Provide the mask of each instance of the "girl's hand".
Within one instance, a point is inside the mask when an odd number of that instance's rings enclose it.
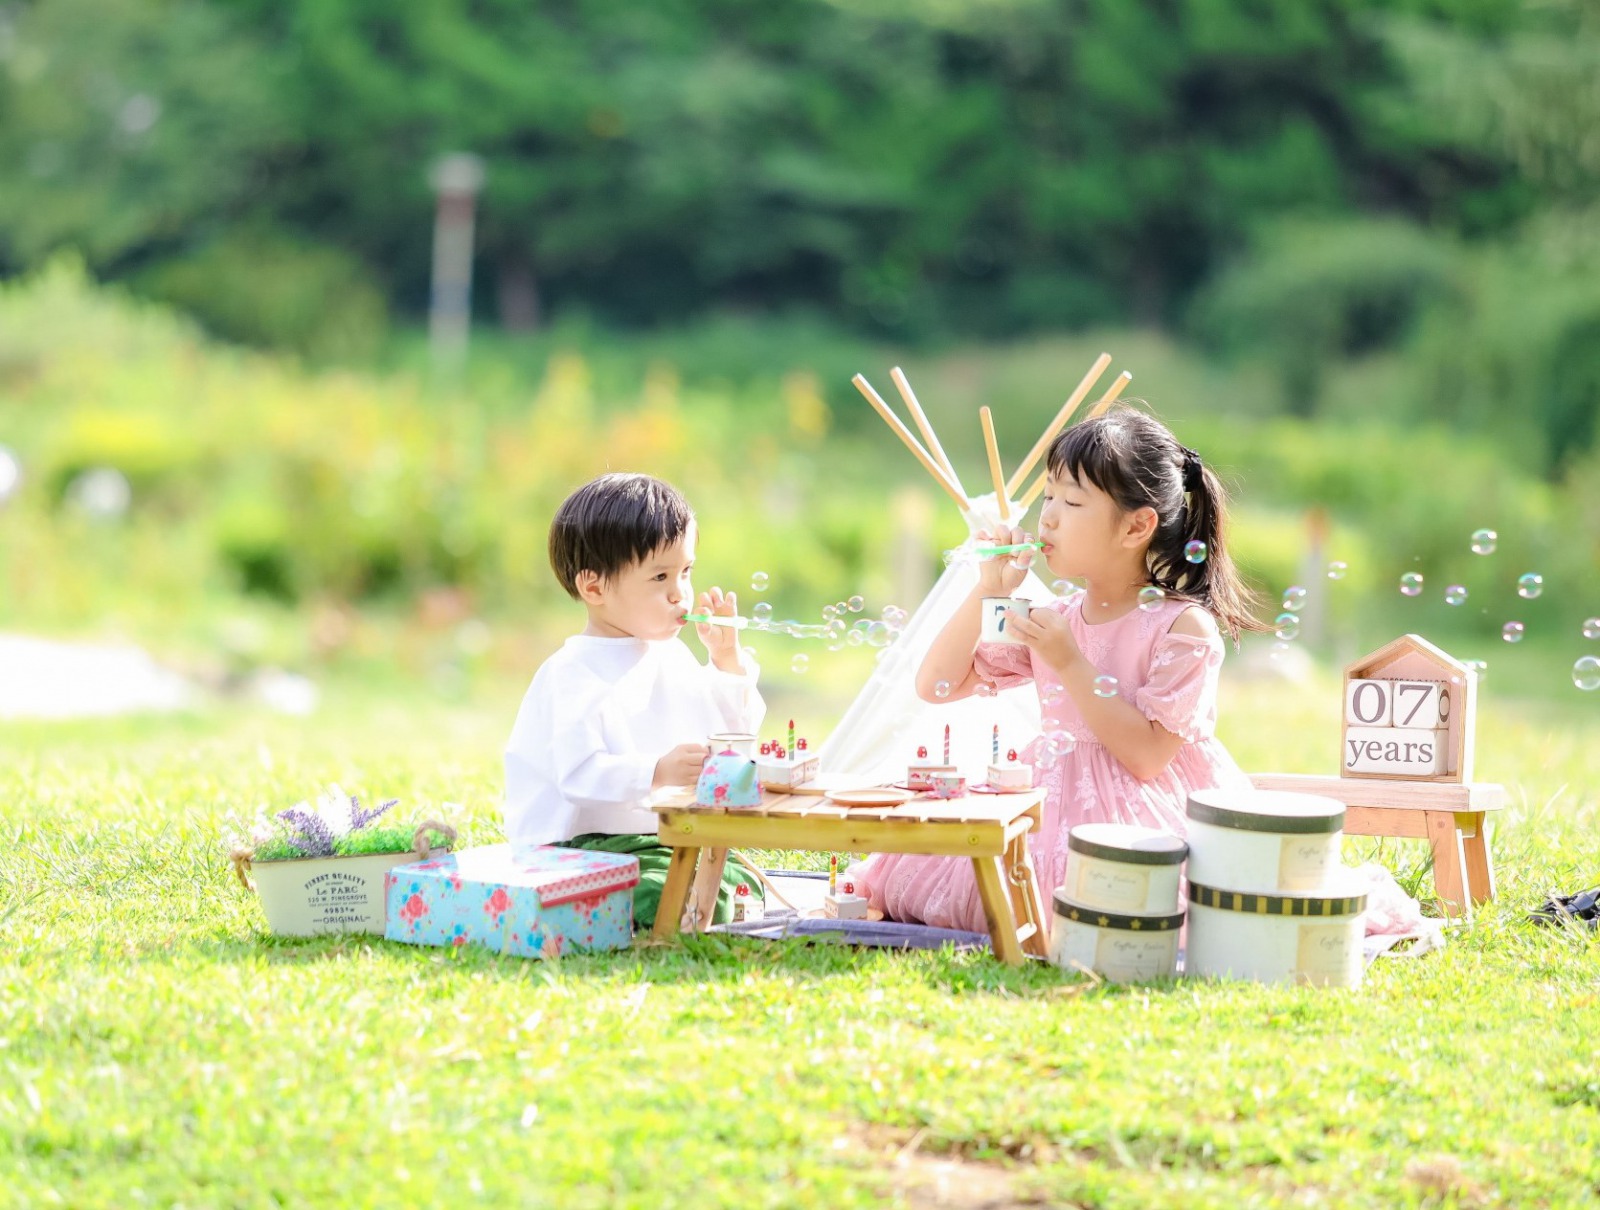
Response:
[[[724,671],[740,673],[744,670],[739,647],[739,632],[735,628],[697,622],[696,633],[707,649],[713,664]],[[725,593],[718,587],[713,587],[698,594],[695,612],[710,615],[737,616],[736,593]]]
[[[1035,551],[1030,550],[1009,554],[997,555],[979,562],[979,586],[983,596],[1010,596],[1026,577]],[[1034,541],[1034,536],[1022,530],[998,527],[991,532],[980,531],[976,536],[979,545],[1015,545]],[[1019,561],[1023,564],[1019,567],[1015,565]]]
[[[1035,608],[1026,617],[1014,611],[1008,611],[1007,631],[1020,639],[1064,680],[1074,665],[1084,658],[1072,634],[1066,616],[1054,610]]]

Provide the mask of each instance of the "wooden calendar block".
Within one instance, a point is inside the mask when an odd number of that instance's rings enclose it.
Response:
[[[1394,683],[1380,680],[1354,679],[1346,683],[1345,719],[1346,725],[1368,727],[1387,727],[1391,725],[1393,711],[1391,690]]]
[[[1366,727],[1393,727],[1433,730],[1448,724],[1451,706],[1451,687],[1447,682],[1426,680],[1353,679],[1347,683],[1345,720],[1348,725]]]
[[[1432,777],[1444,772],[1448,754],[1449,736],[1447,731],[1410,728],[1346,727],[1342,757],[1342,773],[1372,774]]]

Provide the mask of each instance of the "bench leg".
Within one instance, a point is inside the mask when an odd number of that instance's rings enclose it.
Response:
[[[651,936],[658,940],[666,940],[678,934],[700,851],[697,847],[675,847],[672,852]]]
[[[1024,956],[1017,938],[1017,926],[1000,857],[986,856],[972,858],[980,897],[991,936],[995,954],[1004,963],[1015,966],[1023,964]]]
[[[1466,857],[1462,837],[1453,812],[1438,812],[1430,811],[1425,813],[1425,825],[1434,857],[1434,880],[1436,895],[1444,903],[1449,914],[1470,917],[1472,902],[1467,893],[1468,878]]]
[[[1479,812],[1468,816],[1473,822],[1472,835],[1464,837],[1463,846],[1466,865],[1467,889],[1474,905],[1491,901],[1495,896],[1493,865],[1487,838],[1487,821],[1484,813]]]

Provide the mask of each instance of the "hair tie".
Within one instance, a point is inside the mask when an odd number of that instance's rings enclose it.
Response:
[[[1200,489],[1203,484],[1202,464],[1200,456],[1197,452],[1186,447],[1181,447],[1183,487],[1185,491],[1192,492]]]

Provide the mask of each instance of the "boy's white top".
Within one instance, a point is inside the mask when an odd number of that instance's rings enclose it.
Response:
[[[655,641],[580,635],[571,638],[541,666],[523,700],[505,752],[507,837],[512,843],[548,844],[586,833],[655,834],[658,819],[650,808],[655,765],[669,750],[684,743],[706,743],[710,734],[723,731],[758,732],[766,707],[755,684],[760,671],[746,652],[746,675],[734,675],[700,662],[679,638]]]

